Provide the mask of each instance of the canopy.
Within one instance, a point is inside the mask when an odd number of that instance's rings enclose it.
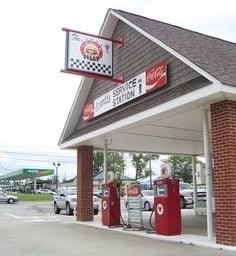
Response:
[[[0,176],[0,180],[19,180],[30,179],[45,176],[54,175],[54,170],[52,169],[28,169],[24,168],[24,169],[17,170]]]

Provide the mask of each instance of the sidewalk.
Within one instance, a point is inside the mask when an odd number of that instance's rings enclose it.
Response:
[[[195,216],[192,209],[187,209],[182,212],[182,234],[177,236],[166,236],[154,234],[150,234],[145,231],[127,231],[122,228],[123,227],[111,228],[102,225],[101,220],[101,215],[94,216],[94,222],[76,222],[77,224],[82,225],[88,226],[101,229],[109,230],[113,232],[125,233],[137,236],[142,237],[163,241],[179,243],[190,245],[194,245],[203,247],[208,248],[220,250],[224,250],[236,252],[236,246],[228,246],[224,245],[216,244],[214,238],[214,241],[208,241],[206,234],[206,216]],[[150,212],[144,212],[144,225],[147,226],[148,221]],[[123,216],[126,221],[127,217],[127,213]]]

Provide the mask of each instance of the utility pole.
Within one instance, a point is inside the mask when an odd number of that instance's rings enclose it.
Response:
[[[151,161],[151,154],[149,157],[149,168],[150,182],[150,189],[152,189],[152,174]]]
[[[60,165],[60,163],[57,163],[53,162],[54,167],[55,165],[56,171],[56,177],[55,182],[56,192],[58,189],[58,169]]]

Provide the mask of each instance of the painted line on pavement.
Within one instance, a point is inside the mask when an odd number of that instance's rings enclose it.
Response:
[[[9,216],[15,219],[20,220],[21,218],[22,217],[9,213],[5,213],[5,215]]]

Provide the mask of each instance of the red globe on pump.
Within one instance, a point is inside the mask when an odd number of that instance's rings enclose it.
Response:
[[[154,181],[154,196],[155,218],[155,225],[156,233],[162,235],[179,235],[181,232],[181,211],[180,206],[179,183],[179,179],[162,178],[164,179],[159,179]]]
[[[102,206],[102,224],[109,227],[110,226],[116,226],[120,225],[120,196],[119,189],[115,183],[114,182],[110,182],[103,186]]]

